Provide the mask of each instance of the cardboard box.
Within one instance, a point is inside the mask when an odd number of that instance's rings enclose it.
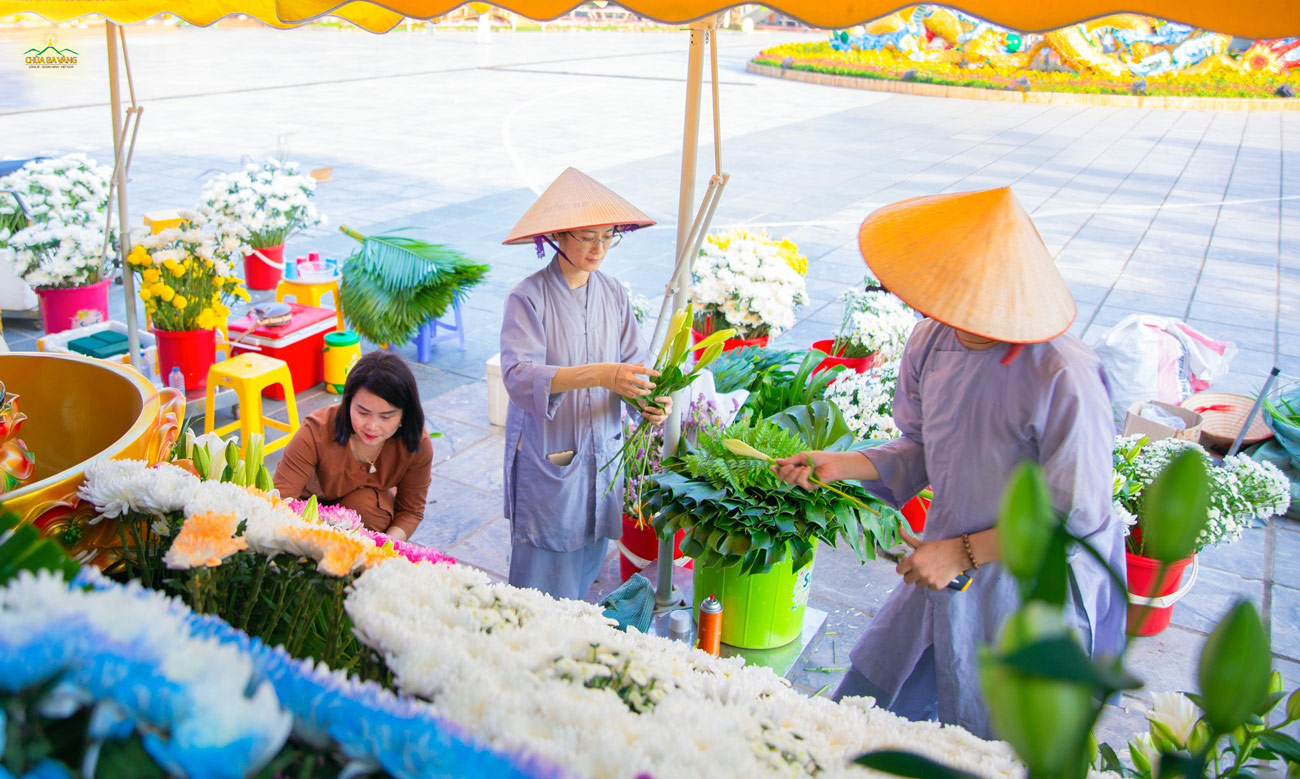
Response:
[[[1152,441],[1168,438],[1176,438],[1195,442],[1199,441],[1203,421],[1201,415],[1190,410],[1174,405],[1158,401],[1136,401],[1128,408],[1122,435],[1145,435]],[[1169,426],[1140,416],[1140,409],[1147,404],[1152,404],[1183,420],[1186,426],[1181,430]]]

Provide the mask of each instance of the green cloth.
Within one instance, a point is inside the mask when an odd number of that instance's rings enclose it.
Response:
[[[602,600],[600,605],[605,607],[604,616],[616,620],[618,629],[626,631],[630,625],[642,633],[646,633],[649,629],[653,615],[655,603],[654,589],[648,579],[639,574],[633,574],[628,580]]]

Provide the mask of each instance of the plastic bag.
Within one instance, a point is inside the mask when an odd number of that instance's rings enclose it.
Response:
[[[1230,342],[1212,339],[1183,322],[1171,318],[1135,313],[1126,317],[1104,334],[1094,348],[1106,372],[1117,430],[1121,429],[1127,409],[1135,401],[1157,400],[1176,405],[1192,394],[1203,390],[1228,373],[1230,363],[1238,349]]]

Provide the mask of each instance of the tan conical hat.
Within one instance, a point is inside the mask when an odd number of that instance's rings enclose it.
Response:
[[[1076,306],[1066,283],[1027,213],[1008,187],[981,191],[926,196],[904,200],[874,211],[863,221],[858,240],[866,263],[885,288],[922,313],[951,326],[984,337],[1012,343],[1035,343],[1049,340],[1066,331],[1076,316]]]
[[[511,230],[503,244],[528,243],[536,236],[591,227],[609,225],[645,227],[656,223],[648,216],[602,184],[573,167],[569,167],[545,190]]]

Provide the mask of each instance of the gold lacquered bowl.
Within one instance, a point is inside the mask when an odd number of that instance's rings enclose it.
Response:
[[[96,512],[76,496],[88,466],[99,459],[138,459],[154,463],[164,457],[176,440],[184,413],[184,400],[176,391],[160,390],[134,370],[118,364],[80,356],[45,353],[0,353],[0,380],[8,392],[18,395],[21,410],[26,416],[19,436],[35,456],[36,470],[32,483],[0,496],[0,512],[17,512],[21,521],[35,525],[45,535],[64,536],[77,559],[106,569],[118,561],[119,538],[114,521],[88,524]]]

